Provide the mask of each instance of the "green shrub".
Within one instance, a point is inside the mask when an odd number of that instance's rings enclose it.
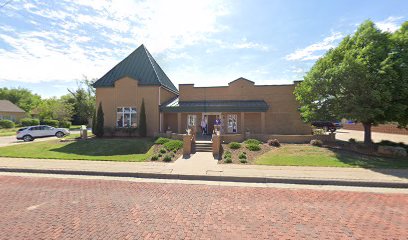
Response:
[[[4,119],[5,120],[0,120],[0,128],[14,128],[15,126],[14,122],[13,121]]]
[[[177,153],[178,150],[174,149],[173,152],[174,154]]]
[[[160,152],[158,155],[158,157],[162,157],[163,156]]]
[[[258,145],[262,143],[262,142],[256,139],[247,139],[247,140],[243,142],[246,144],[258,144]]]
[[[163,154],[167,152],[165,148],[162,148],[158,151]]]
[[[60,121],[59,123],[59,127],[62,128],[70,128],[71,126],[71,122],[69,121]]]
[[[226,158],[224,159],[224,163],[232,163],[232,161],[231,157]]]
[[[247,159],[246,158],[244,159],[240,159],[240,162],[243,163],[247,163]]]
[[[102,106],[102,104],[100,101],[97,111],[96,122],[95,131],[94,129],[94,134],[98,137],[103,137],[104,133],[104,114]]]
[[[224,158],[231,158],[232,156],[231,152],[227,151],[224,153]]]
[[[280,147],[281,145],[278,139],[271,139],[269,140],[268,141],[268,145],[271,146]]]
[[[357,142],[356,139],[352,138],[351,137],[348,141],[351,143],[356,143]]]
[[[230,148],[233,149],[239,149],[241,146],[241,144],[237,142],[231,142],[229,145]]]
[[[322,147],[323,146],[323,142],[320,140],[316,139],[312,139],[310,142],[311,145],[314,146]]]
[[[165,155],[163,158],[163,161],[168,162],[170,162],[172,159],[173,158],[169,155]]]
[[[153,155],[151,158],[152,161],[156,161],[160,158],[156,155]]]
[[[140,115],[139,120],[139,135],[142,137],[146,137],[147,133],[147,126],[146,117],[145,108],[144,97],[142,100]]]
[[[247,158],[246,154],[242,153],[240,153],[238,157],[240,159],[247,159]]]
[[[246,147],[248,149],[251,151],[257,151],[261,150],[261,147],[257,144],[247,144]]]
[[[43,119],[41,122],[41,124],[48,125],[54,127],[58,127],[59,125],[59,121],[57,120],[47,119]]]
[[[170,141],[170,139],[162,137],[159,137],[155,142],[155,144],[160,144],[160,145]]]
[[[39,125],[40,123],[39,119],[29,118],[24,118],[20,120],[21,125],[24,126],[32,126]]]
[[[178,150],[182,148],[183,146],[183,141],[177,140],[171,140],[162,145],[169,151]]]

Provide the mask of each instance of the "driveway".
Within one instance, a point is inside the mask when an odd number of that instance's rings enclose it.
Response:
[[[408,135],[394,134],[384,133],[372,132],[372,140],[375,142],[379,142],[382,140],[387,140],[395,142],[403,142],[408,145]],[[363,141],[364,139],[364,131],[350,130],[342,129],[340,129],[336,131],[336,139],[341,140],[347,141],[351,138],[353,138],[357,140],[358,141]]]
[[[17,140],[15,135],[11,136],[0,137],[0,147],[13,145],[20,144],[28,144],[33,142],[46,141],[48,140],[57,139],[57,138],[53,136],[53,137],[40,138],[33,140],[35,141],[29,142],[25,142],[21,140]],[[79,133],[79,131],[70,131],[71,134],[75,134]]]

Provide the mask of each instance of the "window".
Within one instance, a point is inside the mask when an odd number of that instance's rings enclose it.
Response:
[[[136,108],[132,107],[118,107],[117,110],[117,122],[116,126],[119,128],[127,128],[131,127],[133,128],[137,127],[137,113]]]
[[[188,115],[187,120],[187,124],[188,128],[190,126],[196,126],[196,122],[197,116],[195,115]]]
[[[237,115],[235,114],[229,114],[227,119],[228,123],[227,122],[228,133],[237,133]]]

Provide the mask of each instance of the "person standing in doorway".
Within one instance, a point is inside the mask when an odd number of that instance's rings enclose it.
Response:
[[[204,118],[202,118],[201,125],[200,123],[202,131],[202,134],[203,136],[206,132],[206,122]]]

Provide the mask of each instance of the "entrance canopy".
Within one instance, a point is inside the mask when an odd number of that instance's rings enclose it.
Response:
[[[179,101],[179,97],[173,100],[160,106],[160,111],[165,112],[266,112],[269,107],[264,100],[214,100],[192,101]]]

